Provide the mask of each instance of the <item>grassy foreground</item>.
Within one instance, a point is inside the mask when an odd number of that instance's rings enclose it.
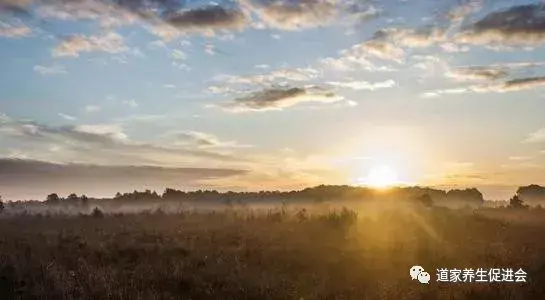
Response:
[[[439,209],[409,208],[368,212],[343,211],[318,213],[277,211],[263,213],[233,210],[220,213],[146,214],[65,217],[23,216],[0,219],[0,299],[531,299],[545,299],[545,212],[517,212],[517,218],[503,218],[515,212],[495,213]],[[528,274],[528,283],[462,284],[436,283],[436,268],[523,268]],[[420,264],[431,274],[432,280],[428,286],[410,280],[409,267]],[[521,222],[526,214],[541,222]]]

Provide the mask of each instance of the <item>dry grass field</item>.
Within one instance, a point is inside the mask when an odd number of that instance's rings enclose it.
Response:
[[[406,207],[395,209],[316,211],[275,209],[262,212],[247,210],[228,210],[212,213],[150,213],[83,216],[18,216],[0,219],[0,294],[2,299],[535,299],[545,298],[545,215],[541,210],[514,211],[506,209],[457,210],[419,207]],[[528,283],[437,283],[436,268],[523,268],[528,274]],[[420,264],[433,276],[429,286],[410,280],[409,267]]]

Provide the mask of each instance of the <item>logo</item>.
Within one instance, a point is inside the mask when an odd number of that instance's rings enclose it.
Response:
[[[424,268],[420,266],[414,266],[410,268],[410,272],[409,273],[411,277],[412,281],[413,280],[417,279],[420,283],[425,284],[429,284],[429,282],[431,279],[431,277],[429,273],[425,272]]]

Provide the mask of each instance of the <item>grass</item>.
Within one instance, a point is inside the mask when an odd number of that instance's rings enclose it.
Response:
[[[545,217],[543,212],[517,212],[517,218],[504,218],[513,212],[488,209],[477,212],[421,208],[391,209],[356,212],[348,209],[323,212],[301,210],[293,211],[282,209],[264,212],[231,209],[224,212],[167,214],[161,212],[155,213],[105,215],[96,213],[92,216],[22,216],[0,219],[0,299],[351,299],[545,299],[545,242],[541,239],[545,229],[545,222],[519,222],[520,214]],[[464,284],[436,283],[436,268],[478,268],[507,267],[524,269],[528,274],[528,283]],[[433,276],[430,285],[422,285],[409,279],[409,267],[420,264]]]

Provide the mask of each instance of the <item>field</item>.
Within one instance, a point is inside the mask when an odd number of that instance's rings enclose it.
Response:
[[[545,299],[545,213],[540,210],[483,209],[477,210],[455,210],[420,207],[390,209],[309,211],[283,208],[261,211],[229,209],[221,212],[167,214],[160,212],[151,213],[80,216],[20,216],[0,218],[0,299],[410,299]],[[528,273],[526,283],[437,283],[437,268],[482,268],[521,268]],[[409,267],[421,264],[431,275],[432,281],[427,285],[410,280]]]

